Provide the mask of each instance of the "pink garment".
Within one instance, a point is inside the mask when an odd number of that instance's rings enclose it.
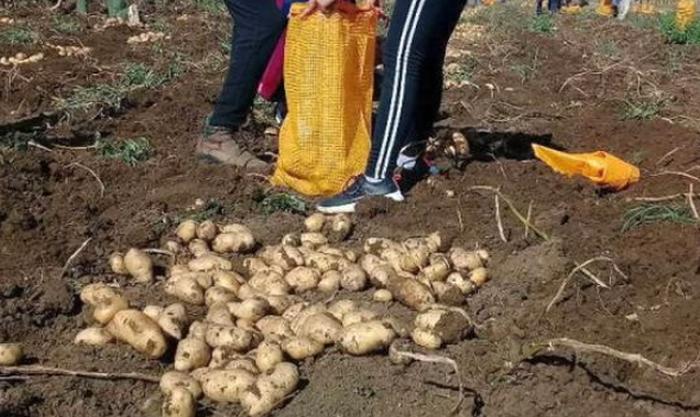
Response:
[[[269,101],[271,101],[274,95],[282,83],[285,41],[286,37],[286,28],[281,36],[263,74],[258,87],[258,92],[260,96]],[[277,6],[282,10],[284,7],[284,0],[277,0]]]

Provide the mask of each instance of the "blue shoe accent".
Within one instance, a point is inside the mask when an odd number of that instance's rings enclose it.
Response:
[[[329,214],[340,213],[351,213],[355,211],[356,204],[365,197],[382,196],[398,202],[404,201],[404,197],[395,181],[391,178],[384,179],[383,181],[375,183],[367,181],[364,175],[358,177],[356,181],[340,194],[322,201],[317,206],[317,210],[323,213]]]
[[[281,126],[287,114],[287,109],[286,102],[282,101],[276,104],[275,109],[275,120],[279,127],[280,126]]]

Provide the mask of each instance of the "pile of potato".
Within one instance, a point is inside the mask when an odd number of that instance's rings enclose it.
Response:
[[[162,32],[156,32],[148,31],[140,34],[132,36],[127,39],[127,44],[134,44],[143,43],[156,42],[165,39],[170,39]]]
[[[15,23],[15,20],[9,17],[0,17],[0,24],[5,24],[10,25]]]
[[[211,221],[197,222],[188,219],[178,226],[173,239],[165,242],[164,249],[173,255],[174,261],[162,286],[163,291],[179,301],[166,306],[147,305],[141,310],[134,308],[119,289],[102,283],[91,284],[83,288],[80,295],[96,325],[83,330],[75,338],[76,343],[100,346],[116,340],[126,343],[150,358],[161,358],[170,345],[176,345],[173,367],[161,379],[161,389],[166,396],[162,416],[194,416],[197,398],[203,395],[214,401],[240,403],[251,416],[267,413],[296,389],[300,375],[294,362],[319,355],[333,345],[349,355],[363,355],[386,351],[395,339],[411,337],[416,344],[431,350],[463,339],[473,326],[468,317],[458,306],[464,304],[466,297],[487,281],[488,254],[485,250],[469,251],[451,245],[438,233],[399,242],[381,238],[367,238],[361,253],[333,245],[346,239],[353,229],[351,219],[346,215],[327,216],[315,214],[305,220],[305,232],[285,235],[280,244],[261,247],[248,227],[240,224],[217,225]],[[147,252],[132,247],[125,254],[115,253],[108,259],[112,272],[130,276],[138,283],[152,283],[155,279],[152,259]],[[418,312],[412,329],[406,329],[393,317],[381,317],[371,306],[396,300]],[[360,302],[337,297],[339,291],[355,292],[373,288],[372,301]],[[329,301],[312,303],[306,300],[315,292],[334,294]],[[206,312],[198,318],[188,314],[187,305],[206,306]]]
[[[63,57],[80,56],[85,56],[89,54],[92,50],[92,48],[88,47],[67,46],[57,45],[50,45],[49,43],[48,47],[49,46],[57,50],[58,55]]]
[[[29,56],[25,53],[19,52],[15,56],[9,57],[0,57],[0,65],[6,66],[10,66],[21,65],[31,63],[36,63],[44,59],[44,53],[37,53]]]

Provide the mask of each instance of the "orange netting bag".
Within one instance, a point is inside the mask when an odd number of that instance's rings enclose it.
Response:
[[[276,171],[272,179],[273,184],[287,186],[303,194],[315,196],[336,194],[342,190],[350,178],[363,172],[367,161],[370,145],[372,100],[377,18],[377,11],[360,9],[350,3],[339,3],[330,14],[317,12],[305,18],[299,16],[306,6],[302,4],[293,5],[287,33],[284,68],[284,79],[288,110],[279,138],[279,158]]]

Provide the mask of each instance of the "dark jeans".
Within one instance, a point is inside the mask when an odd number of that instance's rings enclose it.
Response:
[[[222,126],[236,128],[245,122],[257,92],[257,87],[278,40],[286,25],[286,18],[277,7],[274,0],[224,0],[234,21],[231,48],[230,61],[227,76],[209,122],[212,126]]]
[[[562,1],[560,0],[548,0],[547,5],[548,3],[548,9],[551,14],[557,13],[561,7],[562,5]],[[537,0],[536,5],[536,14],[539,15],[543,12],[542,11],[543,0]]]
[[[383,55],[384,72],[379,106],[373,136],[371,153],[366,172],[366,176],[382,179],[392,175],[395,168],[397,156],[401,148],[410,142],[426,139],[438,113],[442,96],[443,76],[442,70],[448,41],[466,4],[466,0],[396,0]]]

